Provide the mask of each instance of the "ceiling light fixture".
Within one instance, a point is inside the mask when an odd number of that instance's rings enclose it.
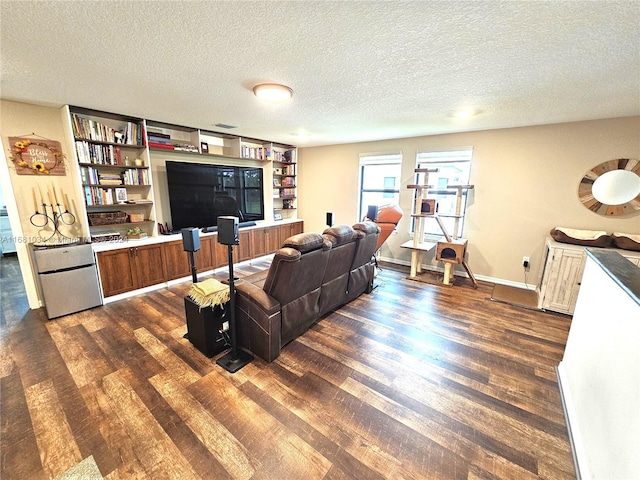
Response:
[[[256,97],[267,100],[272,101],[281,101],[290,99],[292,97],[293,93],[292,89],[284,85],[278,84],[260,84],[253,87],[253,91]]]

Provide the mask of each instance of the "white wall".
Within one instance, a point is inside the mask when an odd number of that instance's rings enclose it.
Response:
[[[581,286],[563,358],[558,368],[573,443],[582,479],[640,479],[640,457],[637,452],[640,445],[640,409],[638,402],[640,395],[640,305],[637,298],[626,291],[605,271],[588,255]],[[634,277],[626,276],[628,282]]]
[[[463,236],[469,240],[469,263],[474,274],[518,284],[526,281],[521,263],[523,255],[531,257],[531,268],[527,276],[528,285],[537,283],[542,267],[545,237],[554,226],[633,233],[640,234],[640,212],[620,217],[604,217],[591,212],[581,204],[577,196],[578,184],[586,172],[603,161],[618,158],[640,158],[640,117],[624,118],[430,136],[299,149],[299,218],[305,219],[305,230],[322,231],[325,227],[325,211],[334,211],[337,216],[337,223],[353,224],[357,219],[359,153],[402,151],[404,155],[400,204],[405,213],[395,237],[391,237],[381,252],[382,256],[402,262],[410,262],[410,252],[398,246],[409,238],[412,191],[405,188],[414,178],[413,170],[417,151],[449,149],[472,146],[474,151],[470,182],[476,186],[471,192]]]

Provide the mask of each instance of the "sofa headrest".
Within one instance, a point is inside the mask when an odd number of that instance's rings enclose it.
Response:
[[[380,227],[376,223],[369,221],[365,222],[358,223],[353,226],[353,229],[356,231],[362,232],[367,235],[371,234],[380,233]]]
[[[282,246],[295,249],[301,253],[312,251],[324,247],[324,237],[318,233],[312,232],[307,233],[301,233],[290,237],[285,240]]]
[[[331,227],[324,230],[323,235],[325,239],[329,241],[332,245],[334,247],[351,242],[353,239],[354,233],[354,229],[348,225],[343,224],[337,226]]]

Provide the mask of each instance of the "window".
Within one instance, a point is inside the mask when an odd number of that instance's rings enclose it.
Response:
[[[373,205],[380,206],[390,204],[398,204],[400,187],[402,157],[402,153],[392,153],[388,154],[360,154],[360,177],[359,220],[363,219],[366,215],[368,206]]]
[[[454,232],[455,219],[446,215],[454,215],[456,210],[456,189],[446,189],[447,185],[464,185],[469,184],[472,155],[472,148],[453,151],[421,152],[417,153],[417,168],[439,168],[438,172],[429,174],[429,182],[434,188],[428,190],[428,198],[435,198],[437,202],[437,211],[449,234],[453,236]],[[442,232],[437,223],[434,219],[427,219],[425,226],[425,235],[443,236]],[[464,215],[466,211],[468,190],[462,190],[461,214]],[[460,221],[458,235],[462,236],[464,225],[464,216]]]

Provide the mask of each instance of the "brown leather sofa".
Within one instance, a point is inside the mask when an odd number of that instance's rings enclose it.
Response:
[[[288,238],[276,253],[267,273],[244,278],[236,283],[236,321],[238,336],[238,345],[269,362],[277,358],[283,346],[295,339],[326,314],[356,298],[364,292],[369,293],[373,285],[374,266],[373,257],[380,229],[374,222],[362,222],[353,226],[341,225],[326,229],[323,233],[302,233]]]

